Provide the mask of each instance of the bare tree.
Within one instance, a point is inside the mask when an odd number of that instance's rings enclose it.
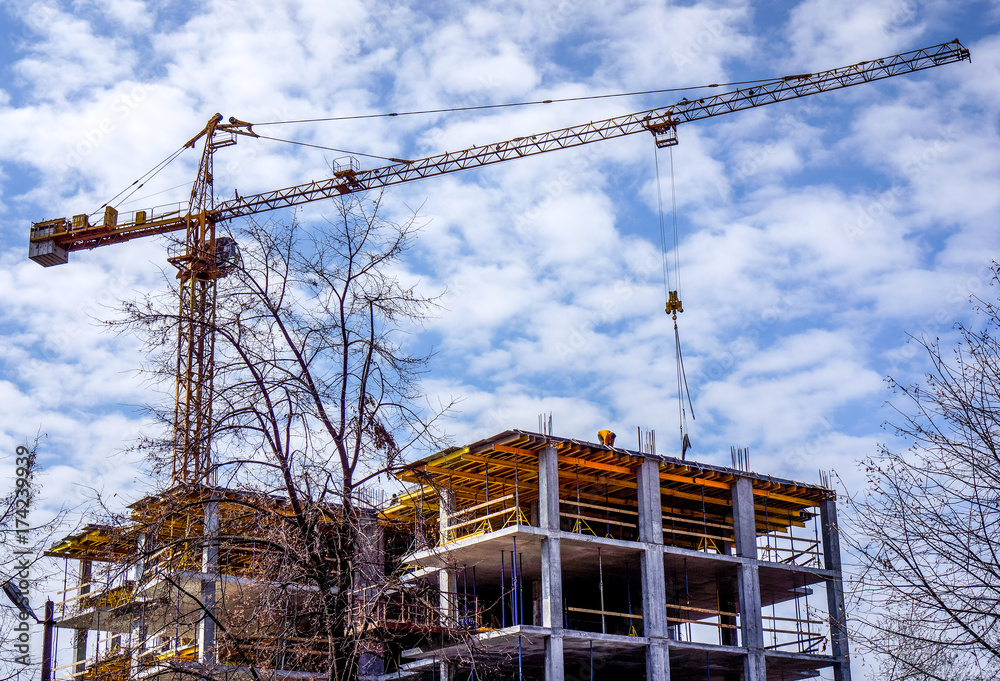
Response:
[[[213,560],[218,573],[254,577],[256,586],[236,588],[227,605],[214,609],[197,590],[174,580],[175,596],[159,595],[160,608],[185,599],[215,621],[218,654],[239,665],[275,667],[275,656],[299,655],[297,666],[321,664],[328,679],[354,679],[367,661],[381,656],[401,636],[379,625],[399,607],[413,620],[410,638],[441,628],[428,622],[421,633],[418,612],[436,613],[440,595],[401,585],[402,570],[384,550],[386,527],[377,517],[378,484],[413,447],[438,445],[434,423],[450,406],[423,406],[418,380],[428,358],[408,351],[406,331],[419,323],[435,304],[398,279],[397,267],[416,231],[415,217],[397,225],[382,218],[379,203],[350,196],[337,203],[337,218],[322,226],[250,222],[229,237],[239,243],[240,255],[225,264],[232,271],[218,282],[215,322],[215,377],[212,422],[214,455],[212,485],[179,487],[115,529],[125,542],[142,535],[145,572],[157,569],[167,582],[185,565]],[[123,316],[109,324],[120,331],[138,333],[146,342],[153,376],[170,377],[176,364],[172,339],[179,319],[169,294],[125,304]],[[170,438],[143,441],[159,471],[168,470]],[[197,531],[177,532],[181,517],[199,517]],[[196,615],[177,611],[174,628]],[[159,410],[160,421],[171,424],[173,411]]]
[[[879,678],[891,681],[930,681],[936,679],[948,679],[952,681],[964,681],[979,678],[978,673],[961,667],[961,654],[956,651],[950,651],[942,647],[933,632],[933,627],[927,627],[919,618],[921,613],[919,607],[903,607],[895,608],[892,616],[884,615],[879,618],[877,641]]]
[[[911,385],[888,381],[898,398],[893,401],[896,417],[889,427],[912,444],[902,452],[883,445],[878,454],[862,462],[867,474],[867,494],[852,500],[856,532],[847,534],[861,563],[859,596],[863,602],[859,641],[885,656],[883,670],[886,679],[994,679],[1000,677],[1000,444],[1000,311],[994,303],[975,299],[983,328],[957,325],[961,340],[951,352],[943,350],[939,340],[914,339],[925,351],[931,367],[922,383]]]

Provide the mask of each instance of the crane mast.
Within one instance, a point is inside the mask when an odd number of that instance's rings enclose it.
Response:
[[[70,252],[119,243],[148,236],[185,230],[185,253],[168,260],[177,267],[180,286],[175,407],[173,481],[178,482],[204,482],[211,471],[211,430],[216,280],[226,274],[232,244],[216,234],[216,225],[232,219],[352,193],[360,192],[643,132],[651,133],[658,148],[677,144],[676,130],[679,124],[897,76],[960,61],[971,61],[970,52],[957,40],[942,44],[825,71],[787,76],[695,100],[684,99],[672,105],[414,160],[398,160],[377,169],[361,170],[353,161],[342,167],[335,164],[330,178],[215,203],[213,188],[213,155],[217,149],[235,144],[238,135],[257,137],[249,123],[217,114],[184,146],[193,147],[204,136],[201,160],[185,215],[177,211],[156,216],[150,211],[134,211],[121,220],[116,209],[106,205],[102,224],[91,225],[87,214],[32,223],[28,257],[46,267],[66,263]]]
[[[185,220],[185,249],[183,254],[168,259],[178,270],[179,288],[178,333],[176,353],[176,373],[172,476],[173,482],[202,482],[211,474],[211,430],[216,298],[216,281],[224,273],[216,253],[217,243],[212,209],[214,205],[213,156],[217,149],[235,144],[235,137],[229,136],[217,139],[222,116],[216,113],[200,134],[185,144],[193,147],[200,136],[205,138],[198,174],[192,188]]]

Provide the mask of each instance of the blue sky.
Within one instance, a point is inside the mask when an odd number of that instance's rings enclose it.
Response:
[[[146,425],[138,406],[151,401],[151,387],[135,375],[141,359],[135,340],[111,336],[94,323],[116,300],[161,286],[166,244],[161,238],[73,254],[69,265],[44,270],[25,257],[30,222],[94,210],[196,133],[214,112],[254,122],[473,105],[708,84],[821,70],[961,38],[973,61],[681,126],[674,161],[684,305],[680,330],[697,421],[689,421],[694,459],[726,465],[730,445],[749,447],[755,470],[815,482],[817,468],[836,469],[850,487],[862,484],[854,462],[888,439],[885,376],[916,380],[925,366],[906,334],[950,337],[954,320],[969,318],[968,294],[991,294],[989,264],[997,252],[1000,3],[929,0],[758,2],[377,2],[267,2],[5,2],[0,50],[0,330],[0,451],[8,451],[41,428],[48,504],[86,499],[89,486],[130,495],[143,480],[141,466],[122,451]],[[538,414],[552,411],[556,435],[592,439],[606,426],[618,432],[621,446],[636,447],[636,427],[656,429],[659,454],[679,453],[673,336],[663,305],[653,143],[639,135],[389,189],[384,200],[394,216],[418,205],[427,225],[399,275],[416,279],[429,295],[446,290],[445,308],[413,342],[437,351],[424,384],[430,396],[463,400],[448,427],[457,443],[511,428],[536,428]],[[377,155],[413,158],[673,103],[682,93],[481,112],[281,127],[282,136]],[[325,177],[332,155],[243,140],[216,155],[217,195],[247,194]],[[186,199],[197,158],[191,151],[139,192],[132,209]],[[312,203],[299,218],[317,222],[332,207]],[[669,155],[660,151],[661,176],[669,193]]]

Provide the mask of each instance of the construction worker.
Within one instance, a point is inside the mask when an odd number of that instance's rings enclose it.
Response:
[[[616,436],[614,432],[605,429],[598,432],[598,437],[601,444],[606,446],[613,447],[614,445]]]

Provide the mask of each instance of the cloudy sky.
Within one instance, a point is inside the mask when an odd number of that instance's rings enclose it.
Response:
[[[115,301],[162,286],[166,241],[153,238],[72,255],[69,265],[44,269],[26,258],[30,222],[94,211],[194,135],[214,112],[256,122],[458,107],[703,85],[818,71],[961,38],[973,61],[684,125],[672,157],[644,134],[391,188],[383,199],[395,216],[417,206],[427,225],[404,266],[429,295],[446,291],[445,307],[414,342],[437,350],[424,386],[430,395],[463,400],[447,428],[458,443],[512,428],[536,429],[540,412],[552,413],[555,434],[592,440],[604,426],[619,432],[618,444],[635,449],[637,427],[656,430],[658,454],[679,455],[674,333],[663,303],[656,160],[669,224],[671,182],[675,184],[684,309],[679,322],[696,421],[688,414],[693,459],[726,465],[731,445],[749,447],[755,470],[814,483],[819,468],[836,469],[850,486],[861,483],[854,462],[888,439],[885,376],[914,380],[926,366],[906,334],[949,335],[954,320],[969,318],[968,294],[992,295],[989,266],[998,246],[1000,4],[995,1],[909,0],[505,2],[180,2],[124,0],[3,3],[0,85],[0,325],[0,453],[41,431],[47,505],[86,499],[89,487],[129,494],[141,477],[139,463],[121,452],[145,426],[139,407],[151,400],[134,339],[111,336],[94,324]],[[282,126],[268,129],[290,139],[380,156],[414,158],[670,104],[685,92],[518,108]],[[216,156],[217,194],[227,198],[327,177],[334,153],[243,138]],[[186,200],[198,158],[189,151],[119,207],[124,211]],[[333,206],[312,203],[299,217],[319,221]]]

